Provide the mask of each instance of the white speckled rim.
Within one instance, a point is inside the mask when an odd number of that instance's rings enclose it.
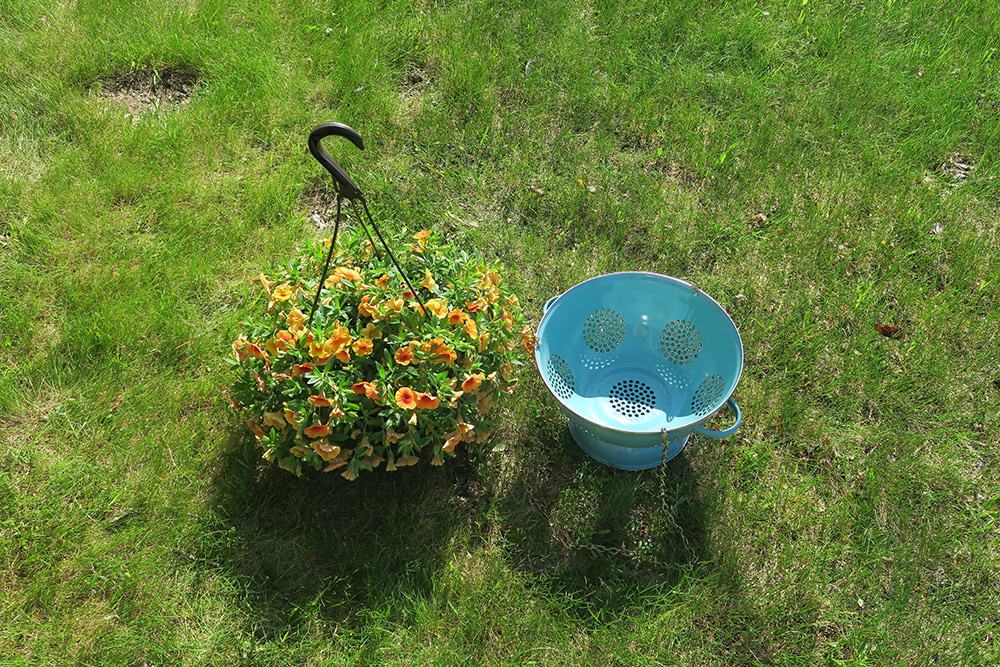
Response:
[[[696,432],[706,436],[706,431],[729,435],[736,430],[742,420],[742,415],[732,397],[741,378],[744,360],[744,348],[739,331],[728,312],[711,296],[696,286],[686,281],[670,276],[653,272],[635,271],[626,271],[599,275],[581,282],[560,294],[552,297],[546,301],[543,307],[543,315],[535,332],[535,345],[534,356],[537,370],[547,390],[563,409],[584,421],[590,421],[574,410],[562,399],[554,393],[541,369],[539,354],[541,343],[540,333],[547,319],[549,310],[559,298],[591,282],[619,275],[643,275],[657,277],[689,288],[714,303],[730,322],[736,332],[739,345],[739,365],[730,389],[703,417],[669,428],[666,423],[663,428],[666,432],[697,427]],[[708,420],[729,402],[737,418],[736,423],[723,431],[714,431],[701,425]],[[613,432],[635,435],[636,431],[630,431],[600,424],[601,428]],[[661,433],[660,429],[643,433]],[[714,437],[724,437],[722,434]]]

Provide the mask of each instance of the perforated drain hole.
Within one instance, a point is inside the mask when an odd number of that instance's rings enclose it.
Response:
[[[613,386],[610,392],[610,399],[611,405],[616,411],[625,416],[634,419],[644,416],[655,406],[656,402],[655,394],[651,387],[643,381],[629,379],[620,381]]]
[[[625,329],[623,317],[616,310],[609,308],[603,308],[597,310],[587,317],[583,326],[584,340],[587,346],[594,351],[603,352],[611,351],[619,345],[623,338]]]
[[[682,365],[690,363],[694,361],[702,348],[703,341],[699,330],[691,321],[677,319],[665,325],[661,333],[660,342],[660,348],[663,355],[672,363]]]
[[[549,358],[547,366],[549,375],[550,384],[555,394],[559,397],[565,400],[571,397],[575,389],[574,377],[571,368],[564,358],[558,355],[554,355]]]
[[[694,394],[691,401],[691,407],[692,413],[701,416],[709,413],[721,397],[725,386],[724,378],[721,375],[715,374],[707,377],[697,389]]]

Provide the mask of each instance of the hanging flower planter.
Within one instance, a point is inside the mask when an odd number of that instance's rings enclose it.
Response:
[[[265,297],[262,309],[231,346],[238,373],[229,393],[234,407],[245,414],[248,426],[263,449],[263,458],[299,476],[305,468],[338,473],[348,479],[384,466],[388,472],[426,460],[439,466],[461,446],[481,446],[490,439],[495,404],[515,389],[520,347],[532,349],[531,332],[525,328],[517,297],[509,291],[498,266],[445,244],[432,232],[424,229],[401,241],[383,235],[371,216],[367,201],[357,185],[319,144],[328,135],[344,136],[362,149],[362,139],[353,129],[339,123],[323,123],[309,135],[309,150],[333,177],[336,190],[336,218],[332,237],[325,243],[313,242],[294,261],[259,279]],[[345,205],[350,205],[362,229],[338,240]]]

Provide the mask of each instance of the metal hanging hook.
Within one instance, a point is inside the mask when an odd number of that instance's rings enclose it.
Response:
[[[347,138],[360,150],[364,150],[364,143],[362,138],[357,132],[347,125],[336,122],[325,122],[313,128],[308,139],[308,147],[313,156],[332,176],[339,195],[348,200],[363,199],[363,195],[357,185],[340,165],[322,148],[321,140],[329,136],[341,136]]]
[[[309,135],[308,146],[311,154],[333,177],[336,190],[336,218],[328,252],[309,318],[310,325],[316,312],[332,259],[342,216],[342,200],[346,199],[355,205],[359,200],[364,217],[359,214],[358,218],[374,250],[378,250],[371,232],[374,231],[390,259],[409,290],[418,303],[422,312],[426,312],[423,301],[409,280],[371,216],[365,197],[357,185],[346,172],[321,146],[322,139],[329,136],[343,136],[360,149],[364,151],[364,143],[362,137],[350,127],[344,124],[330,121],[322,123],[314,128]]]

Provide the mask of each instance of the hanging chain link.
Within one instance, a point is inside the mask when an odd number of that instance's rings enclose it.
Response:
[[[694,553],[681,526],[677,523],[673,510],[668,504],[666,490],[666,465],[669,447],[669,432],[664,428],[661,432],[662,454],[660,467],[657,471],[659,486],[659,494],[662,514],[666,519],[669,525],[680,538],[686,553],[693,556]]]
[[[687,555],[694,557],[694,552],[682,528],[675,518],[673,508],[669,505],[666,488],[667,464],[669,449],[669,435],[667,429],[661,429],[662,450],[660,464],[655,473],[657,477],[660,513],[671,532],[679,538]],[[626,548],[589,543],[574,545],[562,537],[556,536],[557,541],[565,548],[570,550],[574,548],[581,548],[596,555],[618,557],[629,557],[633,555]],[[664,565],[658,557],[654,556],[649,561],[651,565],[656,566]],[[659,531],[659,538],[666,537],[667,530]]]

